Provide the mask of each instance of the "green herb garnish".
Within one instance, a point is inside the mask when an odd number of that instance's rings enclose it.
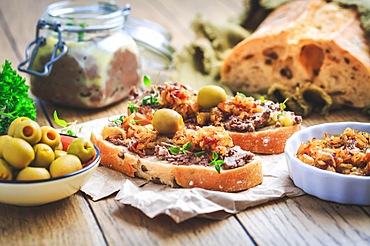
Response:
[[[196,152],[193,154],[197,157],[204,155],[206,152],[204,151],[198,151],[200,152]]]
[[[156,94],[152,94],[152,95],[145,96],[142,101],[142,105],[155,105],[159,104],[159,102]]]
[[[260,96],[260,100],[263,105],[265,103],[265,99],[264,96]]]
[[[174,146],[169,148],[170,153],[176,155],[180,153],[180,151],[184,154],[186,154],[186,150],[190,150],[192,148],[192,144],[189,142],[188,142],[181,147],[179,146]]]
[[[286,98],[281,104],[280,102],[281,114],[282,116],[284,113],[285,108],[286,110],[286,103],[289,99],[290,98]]]
[[[61,131],[63,133],[68,134],[66,135],[77,137],[77,135],[76,131],[80,132],[82,128],[77,126],[77,121],[71,122],[67,122],[64,120],[59,118],[56,111],[54,111],[53,117],[56,124],[62,127],[63,127]]]
[[[154,93],[150,95],[144,97],[142,101],[142,105],[158,105],[159,103],[159,99],[158,101],[159,96],[159,92],[156,86],[153,87]],[[151,85],[151,81],[149,76],[145,75],[144,74],[143,82],[145,86],[149,86]]]
[[[7,59],[2,66],[2,71],[0,74],[0,134],[6,134],[9,126],[13,120],[19,117],[27,117],[33,120],[37,119],[36,118],[36,113],[35,102],[30,98],[28,94],[29,86],[25,84],[25,79],[18,75],[16,71],[12,69],[11,64]]]
[[[143,82],[145,86],[150,86],[151,84],[151,80],[149,76],[145,75],[144,74]]]
[[[138,112],[139,110],[139,106],[131,102],[128,102],[128,109],[131,114],[134,113]]]
[[[215,166],[216,171],[219,173],[220,173],[221,167],[221,165],[225,164],[224,160],[220,159],[219,160],[219,156],[216,151],[213,151],[212,154],[212,161],[210,162],[210,166]]]
[[[109,120],[109,121],[114,123],[116,126],[120,126],[124,120],[124,116],[122,115],[117,118],[118,119],[113,120]]]

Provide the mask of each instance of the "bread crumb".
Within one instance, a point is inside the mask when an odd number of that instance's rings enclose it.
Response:
[[[240,180],[235,183],[239,184],[242,184],[242,181]]]

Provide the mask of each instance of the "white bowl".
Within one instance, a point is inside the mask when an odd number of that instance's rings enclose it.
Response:
[[[333,134],[338,134],[343,133],[344,129],[348,127],[362,131],[370,132],[370,123],[348,122],[341,122],[339,123],[326,123],[305,128],[295,133],[287,140],[284,153],[286,158],[289,172],[289,174],[295,185],[307,193],[321,199],[345,204],[366,205],[370,205],[370,176],[359,176],[342,174],[324,170],[318,168],[304,163],[297,158],[296,155],[298,149],[301,144],[311,140],[314,137],[318,139],[323,139],[324,133]]]
[[[0,203],[3,203],[22,206],[30,206],[41,205],[63,199],[72,195],[78,191],[87,181],[92,175],[97,168],[100,162],[100,152],[98,148],[94,146],[96,153],[95,158],[88,165],[77,171],[64,176],[35,181],[0,181]],[[61,135],[61,140],[63,144],[69,145],[73,137]]]

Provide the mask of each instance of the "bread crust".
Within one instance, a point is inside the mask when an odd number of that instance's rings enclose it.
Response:
[[[258,185],[262,183],[263,179],[262,165],[261,158],[257,156],[249,163],[241,167],[227,170],[223,170],[219,173],[211,166],[190,165],[186,166],[173,165],[164,161],[160,161],[153,156],[148,158],[143,158],[131,152],[126,148],[122,146],[117,146],[103,139],[101,135],[97,132],[92,132],[90,139],[100,150],[101,154],[101,165],[102,165],[125,174],[131,177],[138,177],[150,181],[167,185],[171,187],[194,188],[203,188],[209,190],[228,192],[236,192],[248,189]]]
[[[250,151],[254,153],[265,154],[279,154],[284,152],[285,143],[290,136],[297,131],[301,129],[301,124],[294,124],[296,125],[281,127],[270,127],[253,132],[228,132],[233,141],[235,145],[239,145],[242,149]]]

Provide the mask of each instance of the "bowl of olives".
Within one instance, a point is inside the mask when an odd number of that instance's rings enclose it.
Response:
[[[82,138],[70,136],[58,133],[57,130],[49,126],[41,126],[36,122],[25,117],[20,117],[13,121],[9,127],[7,135],[0,135],[0,203],[3,203],[22,206],[31,206],[40,205],[63,199],[70,196],[79,191],[82,186],[86,183],[98,166],[100,162],[100,150],[88,140]]]

